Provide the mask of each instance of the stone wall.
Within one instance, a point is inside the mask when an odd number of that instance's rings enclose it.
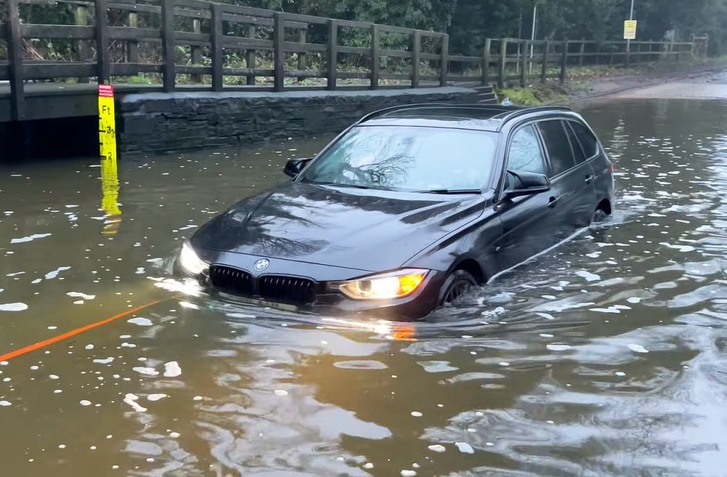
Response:
[[[119,147],[121,156],[129,156],[239,145],[291,137],[299,138],[340,132],[365,114],[378,109],[396,105],[427,102],[443,102],[460,103],[477,101],[477,91],[456,87],[363,91],[307,91],[272,93],[233,92],[153,93],[129,95],[122,98],[118,114]]]

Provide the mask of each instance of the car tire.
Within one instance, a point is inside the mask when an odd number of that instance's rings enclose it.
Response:
[[[592,215],[591,220],[591,225],[595,225],[605,221],[608,216],[608,215],[603,209],[599,208],[597,209],[596,209]]]
[[[446,279],[441,289],[440,298],[440,305],[450,304],[460,298],[474,288],[478,287],[479,285],[476,279],[468,272],[464,270],[456,270]]]

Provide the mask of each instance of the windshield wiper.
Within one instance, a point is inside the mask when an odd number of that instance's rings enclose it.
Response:
[[[416,191],[421,193],[444,194],[481,194],[482,191],[479,189],[431,189],[433,190],[428,190]]]
[[[344,183],[330,182],[320,182],[314,181],[312,182],[306,182],[313,185],[335,186],[338,187],[348,187],[362,189],[370,189],[372,188],[364,185]]]

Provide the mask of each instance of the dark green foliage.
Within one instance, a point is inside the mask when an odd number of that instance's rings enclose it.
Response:
[[[628,19],[630,0],[218,0],[223,2],[289,12],[371,22],[436,31],[447,31],[450,35],[451,52],[458,54],[480,55],[485,38],[517,37],[530,38],[533,4],[538,6],[537,38],[563,39],[622,40],[623,20]],[[675,32],[677,41],[690,41],[692,34],[710,36],[710,53],[715,54],[727,54],[727,0],[635,0],[635,17],[638,21],[638,40],[661,40],[671,32]],[[52,5],[22,5],[21,13],[26,23],[45,23],[74,24],[74,5],[59,3]],[[369,36],[367,31],[351,29],[341,33],[341,42],[353,46],[368,46]],[[151,26],[158,21],[151,15],[139,14],[139,26]],[[310,41],[324,42],[325,32],[312,32]],[[391,39],[391,46],[403,46],[409,40],[405,38]],[[0,25],[5,13],[4,2],[0,1]],[[54,43],[53,48],[68,49],[71,45]]]

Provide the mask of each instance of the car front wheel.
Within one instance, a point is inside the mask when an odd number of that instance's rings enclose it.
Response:
[[[464,270],[456,270],[446,279],[444,284],[441,288],[442,292],[440,296],[440,304],[443,305],[454,303],[473,289],[478,286],[477,280],[468,272]]]

